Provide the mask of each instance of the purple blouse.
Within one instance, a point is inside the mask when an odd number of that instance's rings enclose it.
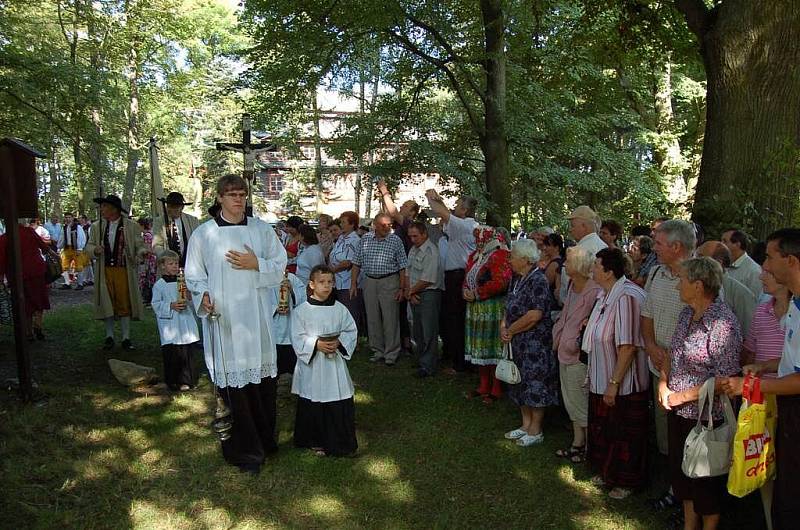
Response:
[[[692,320],[694,310],[688,306],[681,311],[671,345],[671,371],[669,375],[668,388],[675,393],[701,385],[710,377],[724,377],[736,374],[740,371],[739,358],[742,342],[740,326],[736,317],[726,304],[717,298],[705,311],[698,322]],[[698,401],[693,401],[674,408],[679,416],[689,419],[697,419],[698,411]],[[715,395],[713,413],[715,419],[722,418],[722,409],[718,398]]]

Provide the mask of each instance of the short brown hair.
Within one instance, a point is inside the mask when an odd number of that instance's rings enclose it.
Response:
[[[340,219],[342,218],[347,219],[348,223],[350,223],[356,229],[359,225],[360,220],[359,216],[356,212],[352,211],[345,211],[340,215]]]
[[[216,192],[218,196],[224,195],[227,191],[236,190],[241,190],[248,191],[248,187],[246,181],[241,176],[233,174],[226,174],[217,181],[216,188]]]

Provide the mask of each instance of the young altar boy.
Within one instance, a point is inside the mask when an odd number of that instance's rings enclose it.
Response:
[[[313,449],[318,455],[347,456],[354,454],[357,448],[354,407],[354,387],[345,362],[351,358],[357,343],[357,329],[356,324],[346,307],[333,297],[334,275],[331,269],[325,265],[318,265],[312,269],[309,282],[310,295],[307,301],[296,308],[292,315],[292,343],[298,359],[295,369],[291,392],[298,395],[294,435],[294,446]]]
[[[189,305],[191,298],[188,289],[184,289],[184,300],[180,302],[178,290],[179,256],[173,250],[167,250],[158,258],[158,266],[163,275],[153,286],[151,304],[156,316],[159,330],[164,367],[164,380],[170,389],[184,391],[194,388],[197,379],[192,360],[192,344],[200,340],[198,329],[194,314]]]

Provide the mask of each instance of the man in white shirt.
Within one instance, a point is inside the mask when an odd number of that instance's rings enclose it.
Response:
[[[778,413],[777,428],[774,438],[777,475],[774,481],[772,505],[772,527],[776,529],[795,528],[800,518],[800,504],[795,500],[800,489],[800,452],[797,447],[797,441],[800,436],[800,229],[789,228],[776,231],[767,237],[767,255],[763,269],[772,274],[777,282],[787,287],[793,296],[786,318],[786,330],[782,358],[745,366],[743,372],[758,375],[777,371],[778,378],[764,377],[760,382],[761,392],[777,396]],[[743,378],[731,377],[722,380],[722,388],[730,395],[742,394]]]
[[[763,287],[760,279],[761,267],[748,255],[747,251],[749,246],[748,237],[744,232],[736,229],[729,229],[722,233],[722,243],[730,250],[732,264],[726,269],[729,275],[743,284],[751,290],[758,300],[763,292]]]
[[[465,332],[466,302],[463,297],[462,289],[468,255],[475,250],[475,237],[473,231],[478,225],[474,218],[477,202],[475,198],[466,196],[459,198],[452,213],[444,203],[442,197],[432,188],[425,192],[430,208],[436,216],[440,217],[444,234],[447,238],[447,251],[444,261],[444,293],[441,306],[441,314],[447,316],[442,319],[440,333],[442,339],[444,356],[452,359],[453,367],[447,372],[451,374],[466,371],[465,350]]]
[[[70,289],[73,282],[76,290],[83,290],[83,285],[79,278],[87,262],[87,258],[83,252],[86,242],[86,234],[83,228],[74,217],[72,213],[64,213],[64,219],[65,223],[57,242],[57,247],[61,255],[61,259],[63,272],[62,274],[65,282],[61,289]]]
[[[581,205],[574,209],[568,217],[570,224],[570,234],[580,247],[584,248],[593,258],[598,251],[608,247],[598,235],[601,222],[600,218],[589,206]],[[561,301],[565,300],[567,292],[568,280],[565,266],[562,270],[560,280],[560,286],[557,292]]]

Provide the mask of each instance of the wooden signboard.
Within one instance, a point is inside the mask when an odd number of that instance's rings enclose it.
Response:
[[[19,217],[33,217],[37,215],[37,182],[35,168],[35,158],[44,156],[18,140],[5,138],[0,141],[0,215],[5,221],[9,264],[7,275],[12,293],[12,303],[14,322],[14,332],[20,391],[23,401],[32,401],[32,387],[31,366],[26,335],[29,331],[25,317],[25,303],[24,299],[20,243],[18,224]]]

